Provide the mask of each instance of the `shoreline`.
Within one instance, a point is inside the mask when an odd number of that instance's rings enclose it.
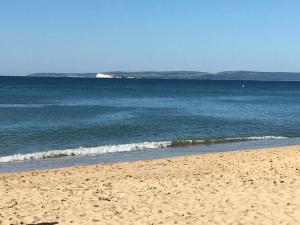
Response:
[[[300,138],[296,137],[291,138],[283,138],[269,139],[251,140],[234,142],[211,144],[202,144],[178,147],[170,147],[133,151],[123,151],[101,154],[85,155],[81,155],[58,157],[40,159],[36,159],[21,161],[0,163],[0,174],[12,172],[17,172],[39,170],[58,168],[63,168],[86,165],[93,165],[105,163],[131,162],[133,161],[148,160],[168,158],[183,156],[194,155],[218,152],[236,151],[243,150],[249,150],[274,147],[280,147],[291,146],[300,144]],[[106,146],[101,146],[98,148],[105,147]],[[156,143],[162,143],[161,141]],[[88,151],[91,150],[87,148]]]
[[[300,224],[300,144],[295,146],[211,153],[160,159],[106,164],[90,165],[43,170],[0,174],[0,193],[5,193],[0,199],[0,224],[21,224],[58,222],[58,224],[151,224],[175,224],[239,224]]]

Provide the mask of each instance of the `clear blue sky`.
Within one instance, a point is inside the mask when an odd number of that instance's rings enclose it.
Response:
[[[91,72],[117,70],[194,70],[213,72],[225,70],[295,71],[300,71],[300,1],[282,0],[194,0],[74,0],[0,0],[0,74],[13,75],[22,75],[35,72]]]

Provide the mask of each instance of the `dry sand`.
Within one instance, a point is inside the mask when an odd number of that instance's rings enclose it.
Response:
[[[0,174],[0,224],[34,224],[50,222],[57,222],[59,224],[202,224],[300,224],[300,146],[288,147],[197,155],[157,160],[85,166],[59,169],[7,174]]]

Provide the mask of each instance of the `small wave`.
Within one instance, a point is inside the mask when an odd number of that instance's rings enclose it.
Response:
[[[277,139],[284,139],[288,137],[280,136],[252,136],[250,137],[241,137],[227,138],[211,139],[193,140],[178,140],[172,141],[170,147],[180,147],[198,145],[203,145],[222,144],[234,142],[237,142],[254,140],[258,140]]]
[[[38,108],[46,106],[46,104],[0,104],[0,108]]]
[[[69,156],[77,156],[75,155],[82,156],[93,155],[109,153],[120,152],[139,151],[144,150],[157,149],[167,147],[172,143],[165,140],[165,142],[149,142],[137,143],[117,145],[112,145],[93,147],[88,148],[82,147],[74,149],[56,150],[47,151],[43,152],[39,152],[24,154],[17,154],[9,156],[0,157],[0,163],[14,162],[18,161],[33,160],[62,157]]]
[[[137,151],[141,151],[157,149],[171,147],[184,147],[198,145],[203,145],[222,144],[226,143],[246,141],[253,140],[281,139],[288,138],[281,136],[254,136],[250,137],[244,137],[226,138],[214,139],[176,140],[172,141],[150,142],[146,142],[126,144],[116,145],[109,145],[94,147],[81,147],[73,149],[57,150],[52,150],[43,152],[39,152],[24,154],[18,154],[7,156],[0,157],[0,163],[4,163],[21,161],[32,160],[36,160],[50,158],[55,158],[69,156],[81,156],[96,155],[108,153],[123,152]]]
[[[37,108],[54,107],[65,107],[82,106],[97,106],[97,104],[86,104],[66,103],[55,103],[37,104],[33,104],[29,103],[31,104],[0,104],[0,108]]]

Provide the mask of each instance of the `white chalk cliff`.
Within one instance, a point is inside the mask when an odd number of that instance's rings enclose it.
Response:
[[[113,78],[113,76],[108,74],[105,74],[97,73],[96,78]]]

